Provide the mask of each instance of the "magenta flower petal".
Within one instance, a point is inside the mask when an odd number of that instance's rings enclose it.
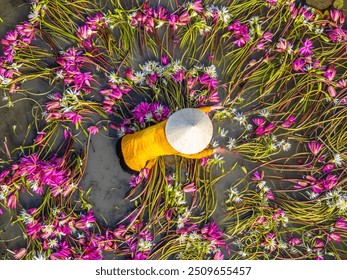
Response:
[[[347,224],[346,220],[342,217],[341,217],[335,222],[334,226],[335,228],[344,229],[344,230],[347,229]]]
[[[339,233],[333,232],[329,234],[328,237],[328,241],[332,241],[339,242],[341,241],[341,235]]]
[[[317,156],[322,147],[322,144],[319,143],[315,141],[311,141],[313,142],[309,142],[308,145],[308,146],[310,150],[314,156]]]

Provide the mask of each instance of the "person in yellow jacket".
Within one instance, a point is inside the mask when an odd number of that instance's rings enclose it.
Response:
[[[224,148],[220,147],[213,149],[207,148],[212,138],[213,132],[212,122],[206,113],[223,107],[219,105],[212,106],[207,106],[194,109],[190,108],[178,110],[167,119],[159,123],[132,134],[128,134],[119,139],[116,145],[116,151],[119,158],[121,167],[126,171],[132,173],[139,172],[144,168],[151,168],[154,164],[157,157],[168,155],[176,155],[187,158],[192,158],[197,159],[205,157],[217,152],[223,153]]]

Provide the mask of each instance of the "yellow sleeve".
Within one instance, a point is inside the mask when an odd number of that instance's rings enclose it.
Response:
[[[196,159],[198,159],[209,156],[213,154],[213,149],[211,149],[207,148],[200,152],[195,154],[188,154],[178,153],[177,155],[187,158]]]
[[[205,113],[207,113],[211,111],[212,106],[202,106],[204,107],[195,108]]]
[[[148,160],[146,166],[143,168],[146,168],[151,169],[155,163],[157,161],[154,159],[150,160]]]

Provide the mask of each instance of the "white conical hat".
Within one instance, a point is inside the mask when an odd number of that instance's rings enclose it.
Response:
[[[206,114],[201,111],[197,109],[189,108],[185,108],[187,109],[182,109],[176,112],[171,116],[169,118],[166,125],[165,130],[166,137],[170,145],[177,151],[181,153],[188,154],[194,154],[199,152],[205,149],[211,141],[213,133],[213,127],[212,123],[210,119]]]

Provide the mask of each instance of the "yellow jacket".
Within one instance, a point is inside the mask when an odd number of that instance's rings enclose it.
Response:
[[[206,148],[205,150],[195,154],[184,154],[180,153],[173,148],[166,139],[165,128],[167,121],[166,120],[144,129],[141,131],[125,135],[122,139],[121,148],[124,160],[128,167],[136,171],[140,171],[144,167],[150,168],[154,165],[156,157],[167,155],[178,155],[186,158],[199,159],[213,154],[213,149]],[[204,112],[208,112],[211,110],[211,106],[205,106],[207,107],[196,108]]]

